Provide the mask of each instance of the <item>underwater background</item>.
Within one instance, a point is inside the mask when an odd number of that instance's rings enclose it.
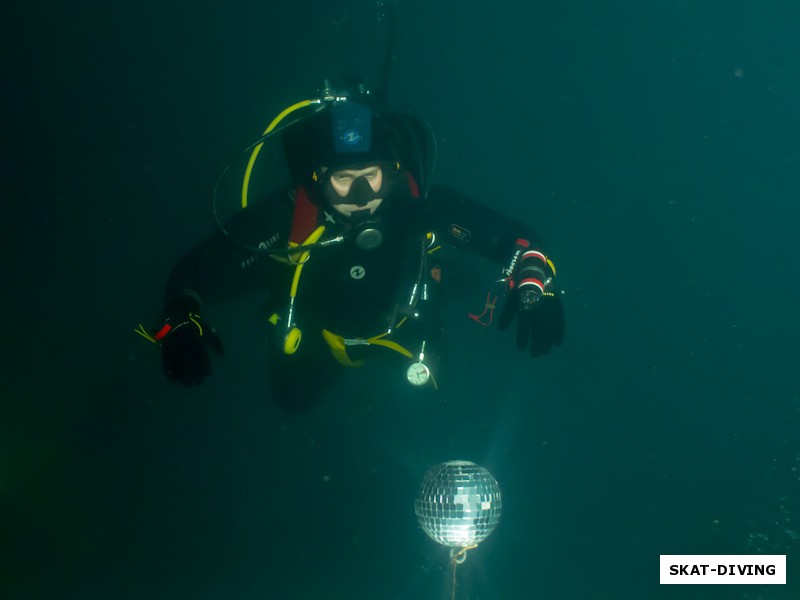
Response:
[[[451,594],[447,550],[427,538],[416,522],[412,503],[427,466],[463,458],[489,467],[502,488],[504,513],[498,529],[458,569],[457,599],[789,599],[800,595],[800,411],[798,237],[800,190],[800,5],[794,2],[645,1],[476,3],[423,0],[322,2],[140,2],[54,2],[3,7],[2,160],[0,164],[3,342],[0,400],[0,597],[9,600],[37,598],[199,599],[445,599]],[[436,178],[530,224],[543,236],[559,270],[567,316],[566,344],[541,360],[516,352],[512,333],[477,327],[465,314],[480,309],[497,266],[464,255],[475,282],[452,297],[447,318],[455,374],[438,395],[414,394],[399,373],[386,368],[348,373],[327,398],[302,414],[284,414],[267,395],[262,302],[258,294],[207,309],[227,348],[209,380],[196,390],[167,385],[155,350],[132,331],[158,316],[164,282],[176,259],[213,231],[210,198],[217,176],[284,107],[311,94],[333,72],[381,78],[390,10],[398,28],[387,93],[392,106],[409,108],[430,122],[440,141]],[[659,554],[787,554],[786,586],[660,586]]]

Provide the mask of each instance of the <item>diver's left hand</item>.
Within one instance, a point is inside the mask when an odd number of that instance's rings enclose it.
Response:
[[[562,345],[565,329],[565,323],[563,305],[559,293],[546,292],[543,294],[533,290],[522,290],[514,289],[509,293],[499,321],[499,329],[504,330],[509,326],[515,315],[517,316],[517,331],[516,340],[517,348],[521,351],[528,349],[531,355],[537,357],[548,354],[553,346]]]

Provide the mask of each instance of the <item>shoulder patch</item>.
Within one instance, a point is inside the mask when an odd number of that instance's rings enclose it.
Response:
[[[450,236],[460,241],[465,243],[469,241],[471,237],[471,232],[467,229],[459,225],[455,224],[451,224],[449,228],[449,232]]]

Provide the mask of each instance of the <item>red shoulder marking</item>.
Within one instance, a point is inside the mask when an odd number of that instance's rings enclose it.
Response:
[[[310,199],[307,191],[304,186],[298,186],[295,195],[295,203],[292,226],[289,239],[291,243],[302,244],[317,227],[319,209]]]
[[[412,197],[416,199],[420,198],[420,191],[419,186],[416,180],[410,172],[406,170],[406,177],[408,186]]]

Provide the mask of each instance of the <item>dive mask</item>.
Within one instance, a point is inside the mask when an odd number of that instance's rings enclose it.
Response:
[[[332,179],[344,170],[360,170],[375,164],[373,163],[369,165],[355,165],[348,169],[339,169],[327,172],[322,187],[322,192],[325,199],[330,205],[353,204],[359,207],[366,206],[370,201],[381,198],[386,199],[391,193],[393,186],[392,170],[382,163],[378,165],[380,169],[381,185],[375,192],[368,178],[369,174],[361,174],[351,182],[346,195],[342,196],[336,191]]]

